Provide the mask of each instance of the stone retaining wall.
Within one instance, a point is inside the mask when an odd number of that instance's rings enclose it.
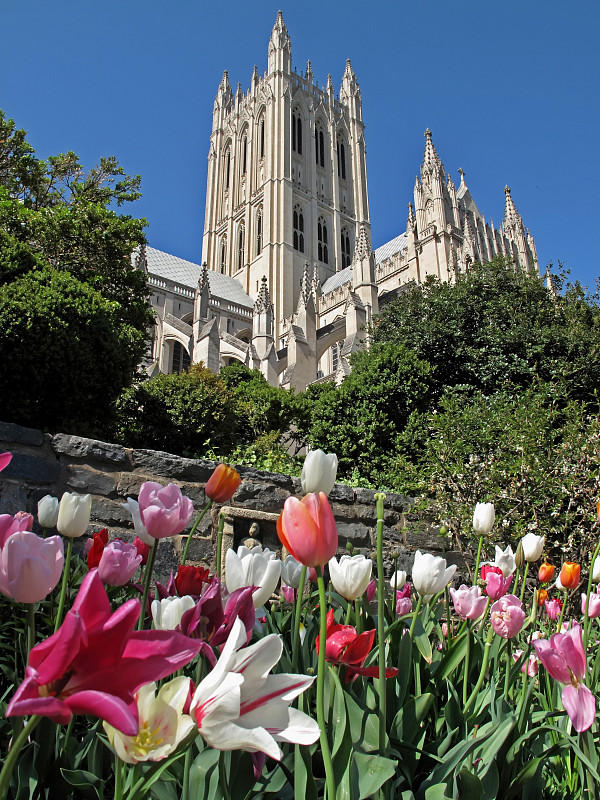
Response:
[[[0,513],[13,514],[22,509],[35,514],[38,500],[47,493],[59,497],[66,491],[91,494],[93,498],[90,534],[106,526],[111,537],[132,538],[134,534],[130,516],[121,506],[128,496],[137,497],[141,484],[149,479],[164,484],[174,481],[192,501],[197,511],[205,504],[204,487],[215,466],[215,462],[199,459],[189,459],[158,451],[130,449],[117,445],[66,434],[53,435],[11,424],[0,423],[0,452],[9,451],[14,454],[11,463],[0,475]],[[242,514],[229,514],[235,547],[251,534],[273,550],[279,548],[272,515],[280,513],[286,498],[291,495],[301,496],[300,479],[240,466],[241,485],[228,505],[247,510]],[[411,570],[414,549],[438,552],[444,549],[438,526],[430,515],[415,512],[415,502],[407,496],[388,493],[385,502],[385,528],[386,568],[388,572],[392,569],[391,551],[400,551],[399,568]],[[341,552],[350,541],[358,551],[370,555],[375,545],[375,506],[374,491],[337,484],[329,496],[339,532]],[[219,507],[213,507],[202,521],[190,546],[188,563],[205,563],[213,568]],[[185,538],[178,536],[161,541],[158,553],[158,572],[163,581],[177,564]],[[463,564],[461,554],[448,551],[445,555],[449,563]]]

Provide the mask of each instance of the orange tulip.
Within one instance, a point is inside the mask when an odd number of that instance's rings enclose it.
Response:
[[[308,494],[301,500],[290,496],[285,502],[283,511],[277,521],[277,533],[284,547],[301,563],[309,567],[326,564],[336,553],[338,545],[338,536],[336,524],[326,495],[322,492]]]
[[[545,562],[539,567],[538,576],[538,580],[543,583],[547,583],[551,582],[554,576],[555,568],[554,566],[546,562]]]
[[[537,605],[541,607],[548,598],[548,593],[545,589],[540,589],[537,593]]]
[[[234,494],[241,483],[241,478],[238,472],[234,468],[222,463],[217,465],[205,487],[205,493],[210,499],[219,504],[229,500]]]
[[[573,590],[578,586],[580,581],[581,567],[580,565],[574,562],[567,562],[569,561],[563,563],[560,574],[560,582],[565,590]]]

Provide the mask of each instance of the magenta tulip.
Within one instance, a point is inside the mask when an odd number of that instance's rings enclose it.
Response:
[[[8,466],[12,459],[12,453],[8,452],[0,453],[0,471],[4,470]]]
[[[18,602],[35,603],[45,598],[56,586],[61,576],[64,560],[62,539],[58,535],[43,539],[28,531],[19,531],[8,537],[0,553],[0,592]]]
[[[398,597],[399,592],[397,595],[396,606],[395,610],[397,616],[404,616],[412,612],[412,599],[409,597]]]
[[[141,487],[138,499],[141,521],[148,535],[156,539],[160,539],[172,536],[182,532],[186,527],[193,513],[193,504],[190,499],[182,495],[180,488],[172,483],[164,487],[154,482],[145,482]]]
[[[129,544],[117,539],[110,542],[103,550],[98,566],[98,574],[103,583],[114,586],[123,586],[129,581],[142,561],[142,557],[134,544]]]
[[[495,633],[503,638],[508,639],[512,638],[518,634],[522,627],[525,619],[526,614],[522,607],[521,601],[514,595],[505,595],[492,605],[490,613],[490,618],[493,629]]]
[[[551,621],[555,621],[559,617],[562,607],[561,602],[557,599],[550,600],[546,600],[544,603],[544,607],[548,617]]]
[[[139,729],[137,710],[134,694],[139,687],[167,676],[189,663],[199,652],[201,644],[173,631],[133,631],[141,609],[139,600],[130,599],[113,613],[105,590],[96,570],[92,570],[84,578],[72,608],[57,632],[31,650],[25,678],[8,705],[6,716],[26,716],[35,714],[48,717],[59,724],[68,723],[74,714],[89,714],[100,718],[127,735],[136,735]]]
[[[600,595],[592,592],[589,597],[588,614],[588,618],[595,618],[600,617]],[[582,593],[581,598],[581,604],[582,614],[585,614],[586,608],[587,597],[586,593]]]
[[[580,733],[590,728],[594,721],[596,710],[596,701],[594,695],[582,682],[586,672],[586,655],[583,647],[581,627],[575,622],[566,633],[555,633],[549,640],[539,639],[533,643],[539,658],[550,675],[556,680],[565,685],[562,692],[562,701],[576,731]]]
[[[464,584],[458,589],[449,588],[450,593],[456,613],[464,620],[476,620],[482,617],[485,611],[488,601],[486,597],[482,595],[480,588],[476,586],[468,587]]]

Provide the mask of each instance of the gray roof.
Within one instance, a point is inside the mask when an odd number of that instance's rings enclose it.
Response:
[[[192,289],[196,288],[202,269],[200,265],[177,257],[151,247],[146,246],[146,256],[149,273]],[[238,280],[223,274],[208,270],[210,289],[211,295],[251,309],[255,302],[243,289]]]
[[[376,264],[380,264],[384,260],[391,257],[402,250],[406,249],[408,245],[406,233],[403,233],[388,242],[377,248],[374,250]]]
[[[342,270],[335,273],[326,280],[322,286],[322,292],[324,295],[333,291],[351,280],[352,276],[352,268],[349,266]]]

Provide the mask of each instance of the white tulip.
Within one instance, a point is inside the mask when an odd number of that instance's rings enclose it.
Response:
[[[436,594],[442,591],[450,582],[457,568],[456,564],[448,567],[445,559],[428,554],[423,554],[416,550],[412,573],[413,584],[415,589],[426,601]]]
[[[183,614],[194,607],[196,603],[191,596],[187,595],[182,597],[170,596],[160,600],[154,599],[151,605],[151,611],[154,625],[157,630],[174,630],[180,625]]]
[[[281,570],[281,579],[286,585],[295,589],[298,589],[300,585],[300,581],[303,565],[292,556],[288,555],[282,565]]]
[[[473,519],[473,530],[480,536],[485,536],[490,532],[494,524],[495,518],[495,509],[493,503],[477,503],[475,509]]]
[[[545,542],[545,536],[538,536],[531,532],[528,533],[522,538],[521,543],[523,550],[523,555],[526,562],[535,562],[541,557]]]
[[[253,603],[255,608],[261,607],[270,597],[274,591],[280,577],[282,563],[273,552],[258,546],[250,548],[243,545],[238,548],[237,554],[232,548],[227,551],[225,566],[225,581],[229,593],[247,586],[259,587],[253,594]]]
[[[593,582],[598,583],[600,582],[600,556],[595,559],[592,570],[592,578]]]
[[[354,600],[363,595],[369,583],[371,577],[373,562],[360,553],[354,556],[342,555],[339,562],[334,556],[329,562],[330,577],[335,591],[347,600]]]
[[[503,551],[497,544],[495,547],[495,559],[493,565],[501,569],[505,578],[514,573],[516,569],[516,564],[514,554],[511,547],[509,546]]]
[[[322,492],[328,496],[335,484],[338,464],[338,458],[336,454],[325,454],[321,449],[309,451],[307,455],[302,469],[301,478],[302,490],[304,494]]]
[[[88,527],[90,519],[92,500],[91,495],[87,494],[82,496],[75,493],[64,492],[60,502],[57,523],[57,528],[60,534],[69,538],[76,538],[82,536],[86,531]]]
[[[45,495],[38,503],[37,509],[38,523],[43,529],[54,528],[57,524],[59,509],[59,499],[50,495]]]
[[[398,591],[402,589],[406,581],[407,574],[404,570],[399,570],[393,574],[390,580],[390,585],[393,591]]]

